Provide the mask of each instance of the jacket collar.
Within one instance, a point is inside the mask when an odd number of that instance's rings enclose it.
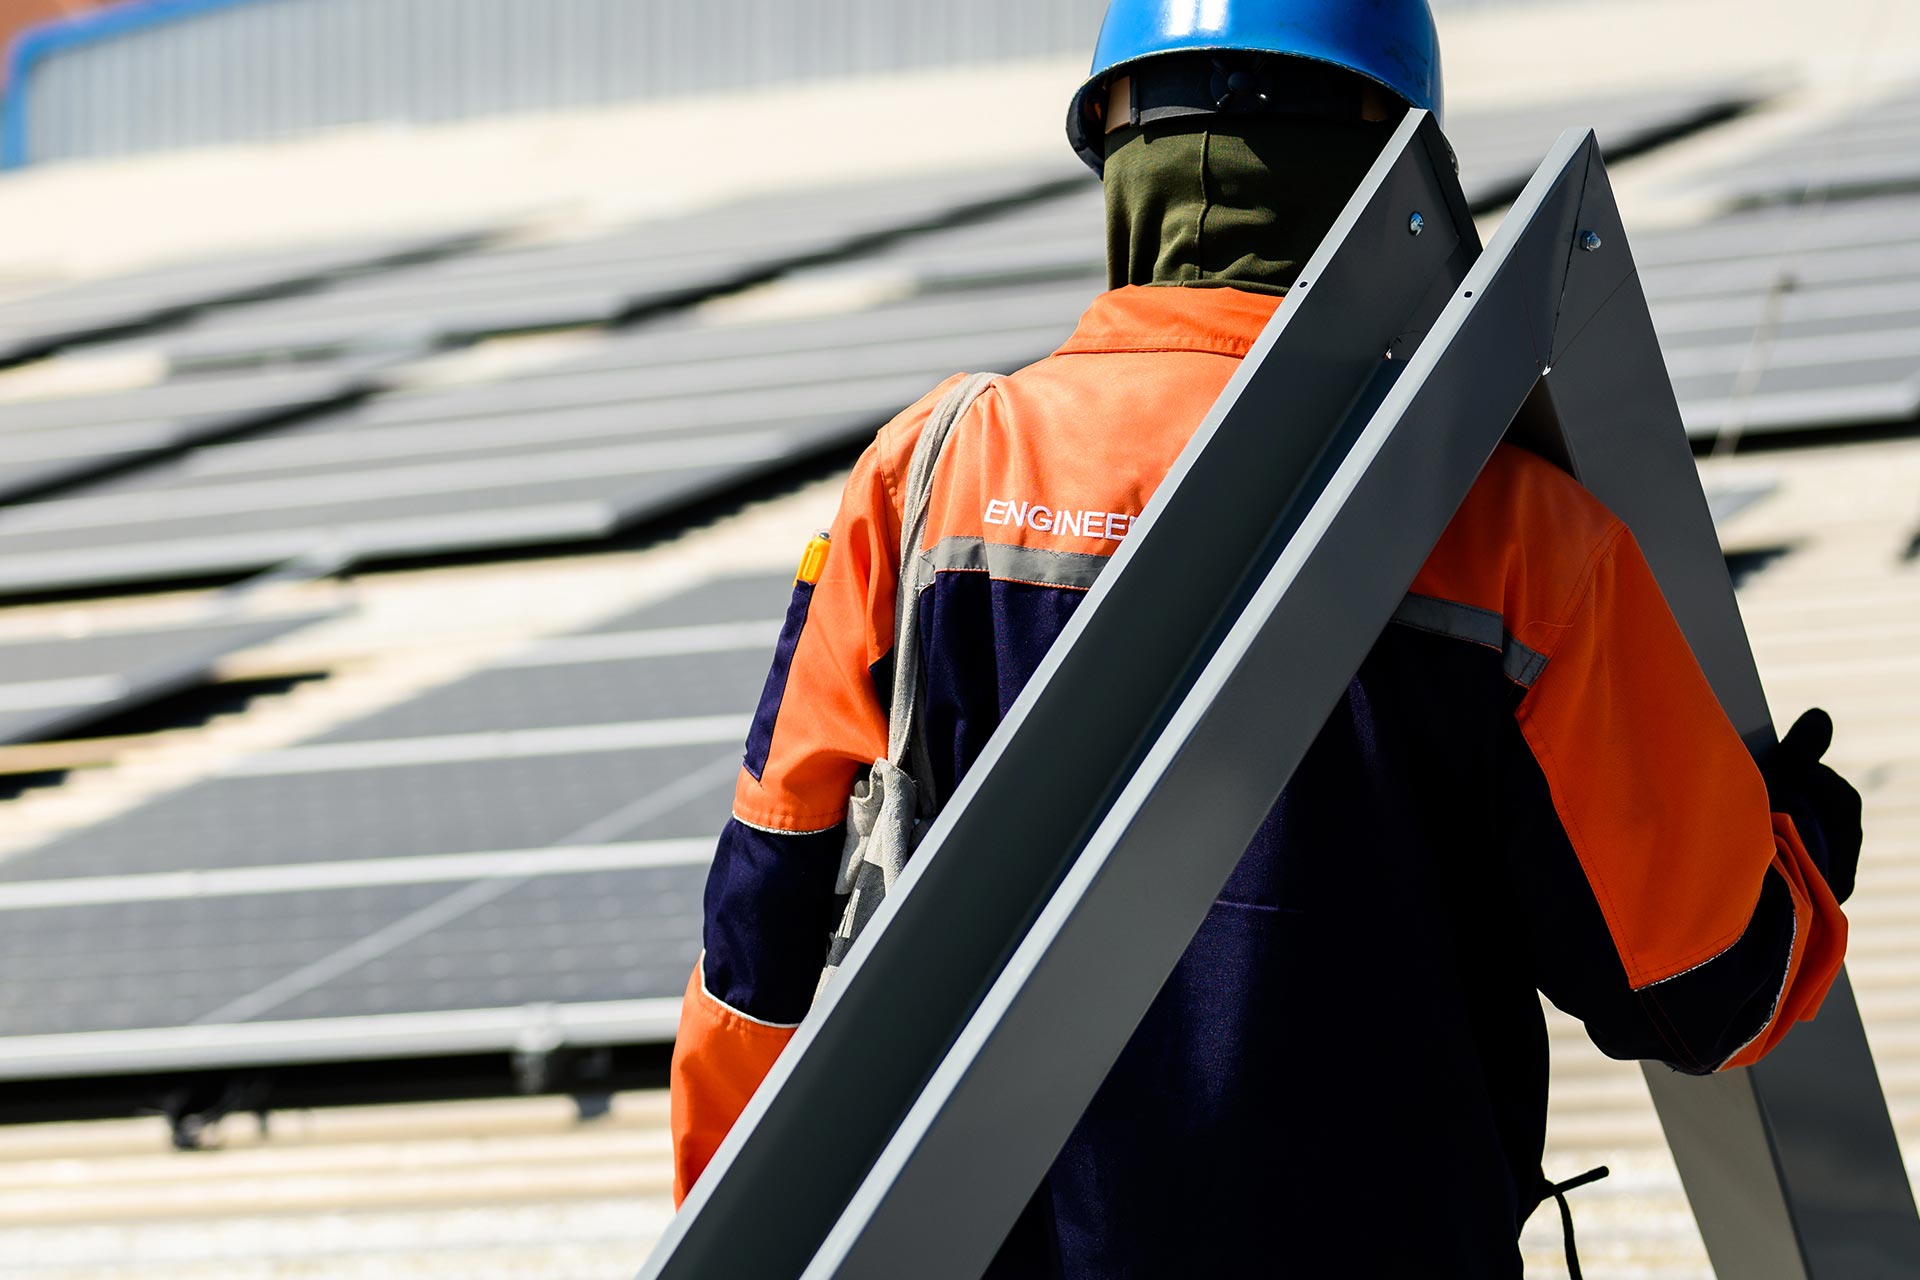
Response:
[[[1112,290],[1097,297],[1081,319],[1075,333],[1057,354],[1066,355],[1104,352],[1195,351],[1238,357],[1245,356],[1284,298],[1227,288],[1193,288],[1133,285]]]

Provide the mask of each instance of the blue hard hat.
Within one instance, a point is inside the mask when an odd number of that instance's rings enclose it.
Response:
[[[1427,0],[1112,0],[1100,31],[1090,78],[1073,99],[1068,122],[1069,136],[1076,150],[1098,174],[1104,167],[1102,128],[1089,113],[1093,97],[1113,74],[1148,59],[1175,53],[1237,52],[1298,57],[1349,70],[1388,89],[1411,106],[1441,115],[1444,96],[1436,25]]]

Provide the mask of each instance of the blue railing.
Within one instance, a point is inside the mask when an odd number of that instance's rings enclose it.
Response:
[[[14,38],[7,52],[4,100],[0,100],[0,169],[23,166],[28,160],[28,124],[32,100],[30,87],[34,70],[42,60],[74,48],[122,37],[131,33],[220,10],[263,2],[259,0],[139,0],[129,3],[44,22],[25,29]]]

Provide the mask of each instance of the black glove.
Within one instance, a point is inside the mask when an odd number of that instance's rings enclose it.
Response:
[[[1805,846],[1837,899],[1844,903],[1853,891],[1862,841],[1862,802],[1859,793],[1831,768],[1819,762],[1831,743],[1834,725],[1825,711],[1815,708],[1803,714],[1762,765],[1773,808],[1792,818]]]

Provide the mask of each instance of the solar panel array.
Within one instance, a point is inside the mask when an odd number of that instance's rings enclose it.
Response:
[[[356,242],[265,251],[181,262],[83,283],[0,303],[0,366],[30,359],[67,345],[183,318],[203,308],[301,290],[352,273],[428,259],[478,244],[484,236],[473,230],[371,238]]]
[[[918,299],[842,316],[723,326],[679,325],[620,336],[588,358],[477,386],[391,395],[262,438],[209,447],[60,498],[0,509],[0,592],[255,572],[301,558],[330,566],[381,558],[600,538],[863,436],[958,367],[1008,368],[1027,363],[1056,346],[1093,290],[1078,288]]]
[[[765,279],[781,270],[850,252],[882,238],[1048,190],[1076,176],[1064,163],[993,171],[932,175],[915,182],[828,188],[747,199],[716,209],[645,223],[617,233],[557,242],[508,245],[342,282],[315,293],[205,314],[162,340],[159,347],[175,366],[328,355],[362,349],[421,349],[490,334],[614,322]]]
[[[1772,146],[1763,147],[1709,178],[1709,186],[1738,203],[1763,204],[1844,199],[1920,189],[1920,90],[1910,84],[1879,95],[1868,104]]]
[[[388,396],[261,438],[205,449],[57,500],[0,513],[0,591],[35,591],[253,572],[300,559],[323,568],[390,557],[597,539],[792,462],[859,438],[952,369],[1013,369],[1051,350],[1100,283],[1104,255],[1099,188],[1049,168],[747,202],[698,220],[583,245],[464,255],[267,305],[215,311],[164,348],[182,362],[349,345],[400,311],[449,317],[478,297],[538,308],[546,296],[576,298],[579,280],[621,293],[621,313],[637,304],[637,288],[657,300],[815,257],[917,225],[958,224],[907,236],[827,270],[890,276],[907,300],[839,316],[706,328],[679,318],[637,329],[583,359],[470,388]],[[1551,136],[1557,116],[1512,112],[1461,119],[1461,153],[1488,193],[1508,184],[1528,138]],[[1725,109],[1724,92],[1611,99],[1590,105],[1628,139]],[[273,316],[295,315],[302,333],[334,335],[284,345]],[[958,211],[985,203],[1011,206],[969,222]],[[629,260],[636,273],[623,282],[612,261]],[[472,281],[474,292],[445,288],[449,280]],[[1020,201],[1036,189],[1063,194]],[[863,212],[847,220],[849,194]],[[605,319],[605,308],[571,318]]]
[[[1445,129],[1458,157],[1460,175],[1471,204],[1478,212],[1510,202],[1532,177],[1542,158],[1565,129],[1574,125],[1593,128],[1608,159],[1613,162],[1740,112],[1765,95],[1763,89],[1751,82],[1615,93],[1527,106],[1457,110],[1448,115]]]
[[[0,403],[0,502],[16,501],[180,451],[195,444],[253,430],[306,413],[350,402],[377,387],[377,371],[367,363],[340,362],[298,370],[266,369],[234,374],[183,377],[136,389]]]
[[[596,538],[867,430],[934,376],[939,353],[902,343],[866,357],[851,371],[831,353],[805,358],[787,380],[761,378],[763,391],[700,404],[703,394],[751,388],[739,367],[752,357],[717,335],[706,346],[737,359],[711,364],[708,379],[678,380],[671,362],[700,354],[665,341],[655,359],[600,361],[602,377],[521,378],[472,394],[399,396],[357,409],[395,356],[363,349],[404,345],[402,328],[431,343],[490,329],[601,321],[718,292],[773,271],[1059,187],[1065,164],[745,201],[702,216],[569,245],[471,252],[474,236],[416,237],[186,265],[75,288],[17,309],[16,354],[194,314],[170,362],[185,371],[155,386],[0,404],[0,498],[22,554],[12,593],[237,575],[298,563],[335,567],[364,557]],[[27,680],[15,694],[21,714],[0,721],[25,735],[49,733],[179,685],[177,674],[116,681],[101,673],[56,685]],[[262,449],[206,449],[161,466],[194,446],[308,418]],[[177,673],[179,656],[162,637],[149,637],[146,672]],[[804,350],[812,340],[767,327],[768,342]],[[289,316],[306,336],[292,342],[275,318]],[[91,705],[50,703],[49,698],[97,696]],[[333,356],[289,368],[286,356]]]
[[[256,618],[224,607],[168,624],[107,628],[74,628],[49,634],[24,634],[0,637],[0,743],[20,743],[70,732],[87,723],[202,681],[221,658],[290,633],[332,615],[315,611]]]
[[[233,768],[0,864],[0,1038],[169,1026],[678,996],[698,941],[698,903],[713,835],[725,817],[742,741],[791,585],[787,576],[724,577],[578,633],[550,640],[470,676],[287,749],[244,759]]]
[[[1911,423],[1920,417],[1920,279],[1920,196],[1888,197],[1738,212],[1689,229],[1635,236],[1634,248],[1689,429],[1696,436]]]
[[[1104,279],[1100,194],[1053,171],[909,184],[870,193],[850,223],[829,194],[773,201],[591,243],[492,250],[342,283],[297,298],[209,313],[159,345],[185,367],[351,351],[371,337],[423,342],[653,313],[562,361],[469,385],[389,391],[182,451],[41,500],[0,507],[0,593],[156,583],[304,563],[320,569],[411,555],[599,539],[867,437],[879,423],[955,370],[1014,369],[1055,348]],[[784,575],[725,578],[523,653],[293,746],[257,756],[0,863],[0,1038],[605,1002],[671,1002],[698,946],[700,888],[789,587]],[[1634,240],[1692,430],[1911,420],[1919,410],[1913,249],[1897,221],[1913,202],[1892,198],[1800,214],[1756,212]],[[1455,120],[1464,173],[1482,203],[1507,198],[1568,118],[1598,119],[1603,138],[1630,149],[1737,108],[1739,95],[1712,90]],[[268,379],[331,378],[330,365],[288,374],[266,367],[175,385],[176,408],[159,412],[139,396],[33,432],[96,431],[125,421],[194,419],[225,393],[251,406]],[[843,309],[782,319],[671,306],[782,269],[798,291],[840,292]],[[1765,495],[1749,489],[1714,495],[1723,517]]]

